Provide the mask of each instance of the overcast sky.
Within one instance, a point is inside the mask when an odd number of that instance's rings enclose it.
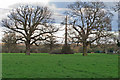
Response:
[[[30,4],[41,5],[45,6],[43,5],[48,6],[52,9],[53,13],[54,11],[54,16],[56,19],[56,23],[59,27],[58,23],[62,21],[60,20],[63,20],[64,14],[63,14],[66,9],[67,11],[67,8],[66,8],[68,4],[71,4],[69,3],[76,1],[74,0],[2,0],[0,3],[0,20],[1,20],[6,17],[6,16],[9,12],[9,11],[18,6],[22,4]],[[115,6],[115,2],[116,2],[120,1],[120,0],[83,0],[86,1],[104,1],[106,5],[111,7],[114,6]],[[114,15],[112,23],[112,30],[115,30],[113,31],[117,30],[118,27],[116,26],[118,25],[117,22],[118,18],[117,14],[118,16],[117,12],[114,12],[111,10],[112,11]],[[0,25],[0,39],[1,41],[2,33],[2,29]],[[59,36],[63,36],[63,32],[62,35],[60,31]],[[79,0],[75,0],[77,1]]]

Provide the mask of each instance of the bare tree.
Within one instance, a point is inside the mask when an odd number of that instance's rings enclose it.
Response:
[[[104,53],[108,53],[108,49],[112,46],[110,45],[114,45],[114,47],[117,41],[117,36],[115,34],[111,33],[111,36],[107,36],[103,38],[99,39],[96,41],[98,47],[99,45],[103,50],[104,48]]]
[[[75,41],[81,42],[83,45],[83,56],[87,56],[87,46],[99,39],[103,37],[109,36],[111,34],[106,34],[109,29],[110,31],[111,27],[111,23],[112,15],[109,11],[105,9],[105,6],[103,2],[75,2],[75,3],[68,5],[68,7],[70,10],[68,11],[68,15],[70,16],[72,20],[71,19],[71,23],[73,30],[71,34],[73,35],[73,34],[75,35],[71,37],[73,37]]]
[[[3,44],[4,42],[2,49],[3,51],[7,51],[8,53],[15,52],[17,45],[17,38],[15,33],[11,31],[6,31],[5,30],[4,35],[2,39]]]
[[[47,37],[45,36],[49,33],[51,33],[48,28],[51,24],[52,26],[52,23],[53,19],[51,18],[52,14],[50,10],[46,7],[36,6],[21,6],[11,11],[10,15],[8,15],[8,18],[3,20],[2,22],[3,26],[15,32],[18,32],[16,33],[22,36],[22,37],[18,39],[24,42],[26,46],[26,55],[30,55],[30,49],[31,45],[36,44],[37,46],[38,41],[45,40],[46,40]],[[55,32],[54,30],[53,32]]]
[[[120,11],[120,0],[119,3],[118,1],[113,9],[116,11]]]
[[[53,26],[55,27],[51,26],[48,28],[51,33],[50,33],[47,35],[48,37],[44,42],[45,45],[49,46],[51,52],[53,49],[54,46],[55,48],[55,44],[58,42],[57,39],[59,37],[55,36],[55,33],[58,31],[59,31],[59,27],[57,27]],[[54,32],[55,30],[56,32]]]
[[[119,33],[118,40],[117,42],[119,42],[117,44],[119,48],[120,46],[120,1],[118,2],[117,2],[116,6],[114,8],[115,11],[118,12],[118,29]]]

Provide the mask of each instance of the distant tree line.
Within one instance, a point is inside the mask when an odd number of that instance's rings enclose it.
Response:
[[[88,46],[88,50],[87,53],[104,53],[109,54],[109,53],[113,54],[111,53],[118,53],[117,49],[118,51],[119,48],[115,45],[117,44],[111,44],[106,46],[110,46],[106,48],[108,49],[106,49],[103,48],[105,47],[101,46],[97,46],[96,48],[96,45]],[[1,51],[3,53],[25,53],[26,51],[25,45],[22,45],[18,44],[14,47],[17,47],[15,49],[11,49],[11,50],[6,49],[6,46],[3,44],[4,45],[0,45],[1,46],[2,46]],[[32,53],[50,53],[50,51],[51,51],[49,47],[45,45],[38,46],[32,45],[30,51]],[[74,52],[75,53],[83,53],[82,47],[83,48],[82,46],[78,46],[75,44],[74,46],[74,44],[70,46]],[[62,46],[64,45],[60,44],[56,44],[56,47],[54,47],[53,52],[55,50],[62,49]],[[106,52],[106,50],[107,50],[107,53]]]
[[[5,53],[25,53],[26,51],[26,46],[22,43],[20,43],[16,42],[17,38],[15,33],[13,32],[5,32],[2,39],[3,43],[3,44],[0,45],[1,46],[3,47],[1,49],[3,50],[0,52]],[[87,54],[88,53],[118,53],[118,48],[116,44],[117,42],[117,40],[114,35],[113,37],[112,35],[111,39],[113,40],[107,39],[111,37],[107,37],[104,39],[97,42],[99,43],[95,44],[92,44],[88,46]],[[57,50],[62,49],[62,47],[64,44],[57,43],[57,39],[55,42],[56,43],[49,43],[52,42],[53,40],[51,41],[50,38],[47,42],[45,41],[41,42],[38,46],[34,45],[31,46],[30,52],[33,53],[51,53],[49,52]],[[76,53],[83,53],[83,49],[82,51],[83,47],[82,44],[73,43],[69,45],[75,54]],[[51,51],[51,44],[53,48]]]

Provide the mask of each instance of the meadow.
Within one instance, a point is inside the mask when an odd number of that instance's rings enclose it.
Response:
[[[118,55],[97,53],[91,54],[90,54],[87,56],[81,56],[83,55],[79,53],[73,54],[56,54],[38,53],[31,53],[31,55],[29,56],[24,55],[26,54],[20,53],[2,53],[2,77],[5,78],[118,78]]]

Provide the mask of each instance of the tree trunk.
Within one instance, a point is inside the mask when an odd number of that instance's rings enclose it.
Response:
[[[8,44],[8,48],[6,49],[8,49],[8,53],[12,52],[10,50],[10,46]]]
[[[105,51],[106,55],[108,52],[106,48]]]
[[[83,56],[87,56],[87,44],[85,43],[83,43]]]
[[[26,43],[26,55],[30,55],[30,43]]]
[[[50,51],[52,51],[53,50],[53,46],[51,44],[50,46]]]

